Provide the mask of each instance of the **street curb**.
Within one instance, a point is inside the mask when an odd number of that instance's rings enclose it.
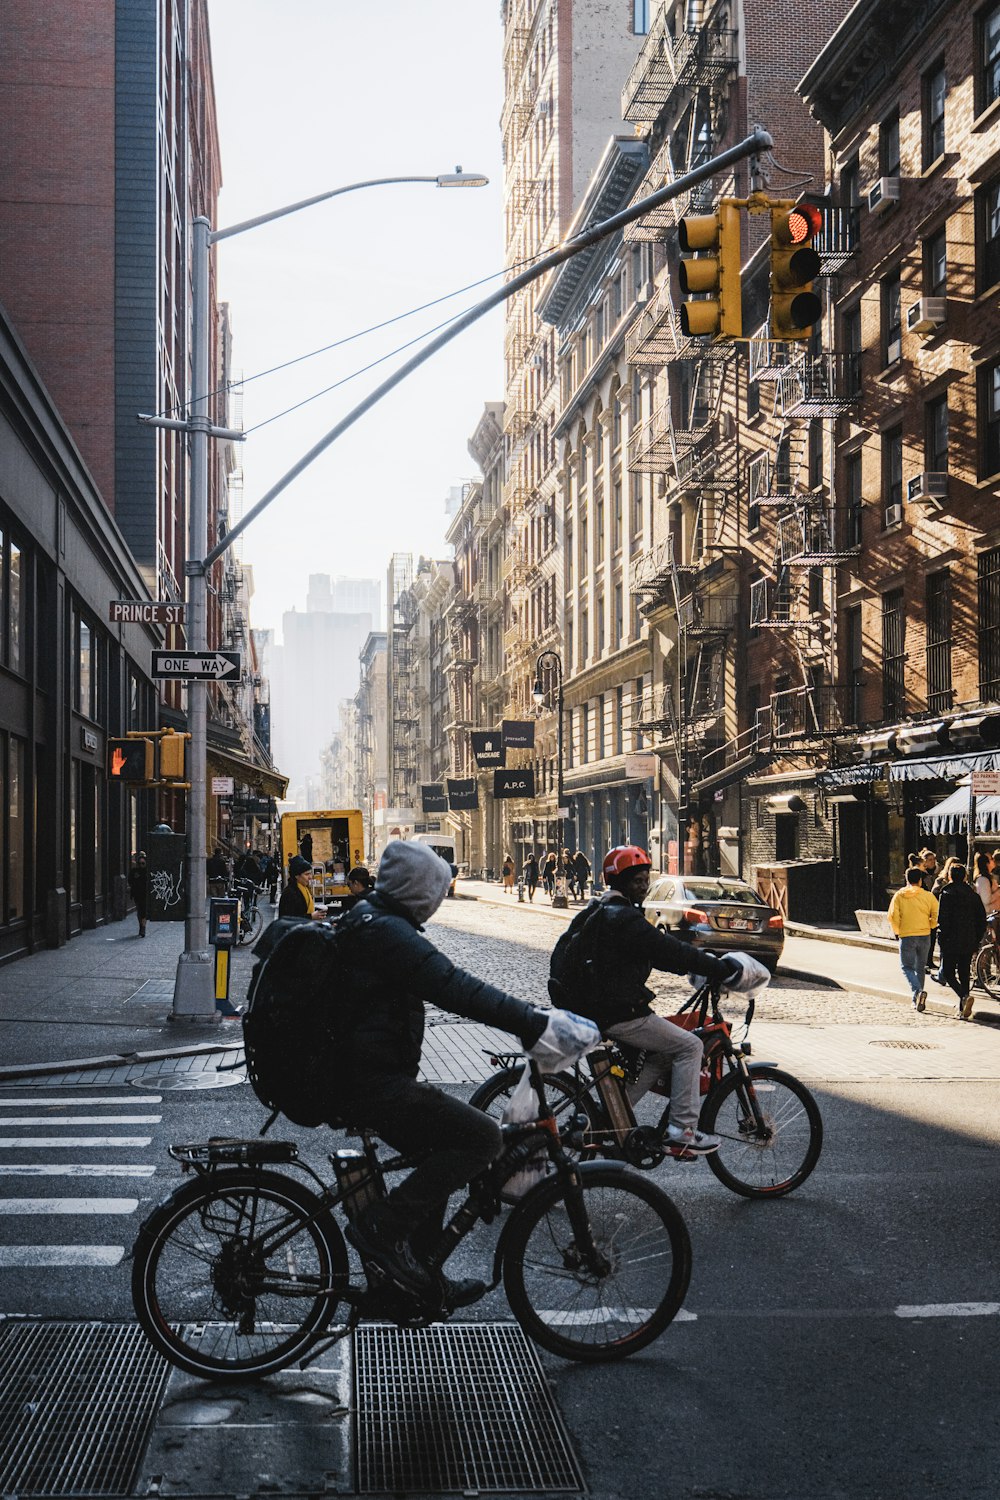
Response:
[[[235,1041],[197,1044],[186,1047],[144,1051],[42,1063],[0,1066],[0,1083],[52,1073],[83,1071],[97,1071],[108,1068],[142,1064],[166,1059],[202,1055],[222,1051],[239,1050],[244,1043]]]
[[[819,975],[800,969],[788,968],[779,962],[778,969],[779,976],[793,978],[825,988],[834,988],[844,992],[858,993],[878,998],[884,998],[908,1007],[912,1005],[911,997],[906,993],[860,982],[836,980],[827,975]],[[954,1018],[956,1007],[954,1002],[941,1002],[928,996],[924,1014],[945,1018]],[[985,1016],[992,1014],[988,1012],[983,1016],[973,1013],[972,1022],[982,1021],[986,1025]]]

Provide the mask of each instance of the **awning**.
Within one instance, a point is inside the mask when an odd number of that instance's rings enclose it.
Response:
[[[895,750],[902,755],[926,755],[948,746],[948,723],[942,719],[908,726],[897,731],[895,738]]]
[[[935,834],[966,832],[968,828],[969,790],[963,786],[927,812],[919,815],[918,819],[922,833]],[[1000,797],[990,796],[976,799],[976,833],[1000,834]]]
[[[887,767],[889,778],[894,781],[925,780],[956,780],[975,771],[1000,771],[1000,752],[995,750],[965,755],[955,755],[915,761],[893,763]]]
[[[884,777],[889,767],[884,764],[863,763],[825,769],[817,773],[816,782],[821,789],[862,785],[867,785]]]
[[[896,730],[885,730],[857,737],[857,744],[864,760],[871,760],[879,756],[892,754],[895,748],[896,738]]]
[[[287,793],[288,779],[275,770],[258,766],[238,756],[219,749],[209,743],[206,754],[209,774],[226,775],[267,796],[283,799]]]
[[[797,814],[806,810],[807,805],[801,796],[793,792],[789,792],[781,794],[775,794],[766,798],[765,805],[767,811],[776,814],[788,813]]]

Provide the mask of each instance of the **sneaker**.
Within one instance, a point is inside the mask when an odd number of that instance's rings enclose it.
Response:
[[[434,1281],[427,1269],[417,1260],[405,1236],[401,1234],[396,1216],[386,1203],[375,1203],[346,1227],[347,1238],[364,1260],[370,1262],[406,1289],[421,1295],[433,1294],[435,1290]]]
[[[974,1003],[972,995],[968,994],[961,1003],[959,1011],[960,1018],[965,1021],[971,1021],[973,1014],[973,1009]]]
[[[449,1310],[453,1311],[458,1308],[469,1306],[482,1298],[488,1289],[485,1282],[475,1279],[451,1279],[441,1275],[439,1279],[442,1287],[445,1302]]]
[[[925,990],[920,990],[914,1000],[915,1007],[918,1012],[924,1012],[926,1007],[927,993]]]
[[[697,1131],[694,1127],[683,1128],[670,1124],[667,1129],[666,1139],[668,1146],[676,1146],[698,1155],[708,1154],[718,1149],[720,1145],[719,1137]]]

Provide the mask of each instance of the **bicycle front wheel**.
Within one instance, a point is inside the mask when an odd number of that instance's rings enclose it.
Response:
[[[1000,955],[995,944],[991,943],[983,948],[976,954],[974,976],[976,981],[987,993],[996,998],[1000,998]]]
[[[544,1075],[546,1097],[561,1132],[568,1131],[572,1120],[578,1114],[584,1114],[587,1122],[586,1131],[589,1140],[593,1131],[592,1107],[584,1083],[578,1084],[571,1074]],[[470,1097],[469,1104],[501,1123],[505,1106],[509,1102],[522,1075],[523,1067],[517,1066],[506,1069],[485,1080]],[[576,1158],[581,1154],[567,1146],[564,1140],[564,1148],[571,1157]]]
[[[691,1247],[686,1225],[672,1200],[654,1183],[614,1165],[593,1163],[579,1167],[579,1188],[552,1178],[513,1211],[503,1262],[504,1287],[513,1313],[528,1336],[553,1354],[583,1362],[616,1361],[636,1352],[658,1337],[675,1317],[687,1292],[691,1271]]]
[[[787,1195],[803,1183],[815,1167],[822,1149],[823,1127],[819,1109],[810,1091],[793,1076],[771,1067],[752,1067],[748,1084],[739,1072],[731,1072],[706,1098],[699,1123],[702,1130],[720,1137],[720,1148],[706,1157],[709,1167],[726,1187],[746,1198],[769,1198]],[[760,1119],[755,1117],[754,1102]]]
[[[304,1185],[274,1172],[220,1171],[186,1185],[157,1208],[141,1229],[134,1251],[132,1294],[137,1319],[151,1342],[169,1361],[192,1375],[211,1379],[246,1380],[281,1369],[305,1352],[333,1316],[338,1297],[323,1294],[347,1286],[348,1260],[341,1232],[328,1212],[314,1219],[318,1199]]]

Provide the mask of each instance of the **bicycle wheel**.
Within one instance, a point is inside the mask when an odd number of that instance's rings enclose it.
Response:
[[[238,939],[240,945],[255,941],[262,931],[264,923],[263,914],[256,904],[248,912],[244,911],[240,924]]]
[[[574,1115],[582,1113],[587,1117],[588,1131],[593,1129],[592,1106],[582,1079],[579,1084],[571,1074],[546,1075],[544,1079],[548,1101],[561,1131],[567,1130]],[[478,1087],[469,1100],[471,1105],[501,1122],[504,1108],[511,1097],[522,1075],[523,1067],[507,1068],[486,1080]],[[564,1147],[574,1160],[580,1153]]]
[[[302,1354],[333,1316],[338,1298],[323,1295],[323,1289],[345,1287],[348,1280],[347,1254],[340,1230],[328,1212],[312,1221],[318,1199],[305,1186],[278,1173],[222,1170],[184,1186],[154,1211],[139,1233],[134,1252],[132,1296],[137,1319],[151,1342],[171,1363],[200,1378],[248,1379],[281,1369]]]
[[[975,981],[989,994],[996,998],[1000,998],[1000,955],[995,944],[991,943],[983,948],[976,954],[974,974]]]
[[[789,1194],[807,1179],[820,1157],[823,1138],[822,1117],[813,1096],[800,1081],[774,1067],[752,1067],[749,1082],[764,1124],[758,1129],[741,1074],[733,1072],[708,1093],[699,1122],[701,1130],[720,1136],[720,1148],[705,1158],[712,1171],[726,1187],[747,1198],[770,1198]]]
[[[654,1183],[613,1164],[591,1163],[579,1167],[582,1207],[598,1258],[595,1264],[578,1232],[580,1203],[573,1204],[573,1189],[557,1178],[546,1182],[513,1211],[503,1261],[504,1286],[513,1313],[525,1332],[545,1349],[564,1358],[587,1362],[616,1361],[640,1350],[661,1334],[678,1312],[688,1288],[691,1271],[691,1247],[686,1225],[672,1200]]]

